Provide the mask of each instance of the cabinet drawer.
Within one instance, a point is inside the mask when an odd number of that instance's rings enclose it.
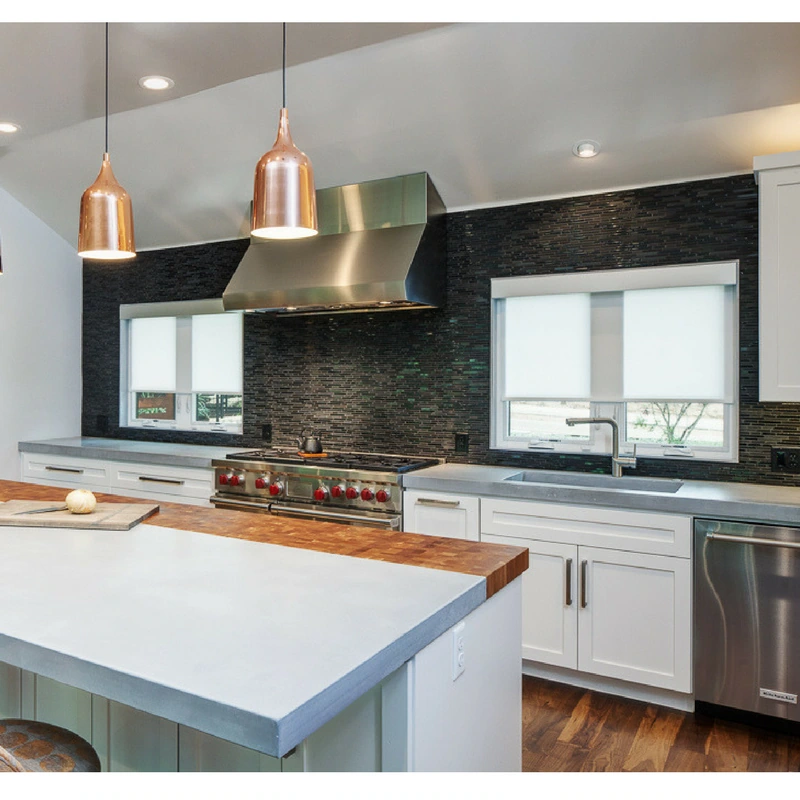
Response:
[[[483,498],[481,502],[481,534],[486,533],[535,540],[690,558],[692,541],[691,530],[691,517],[658,513],[549,503]]]
[[[403,497],[403,523],[404,531],[445,537],[479,541],[479,513],[480,501],[478,497],[466,495],[460,495],[419,490],[405,490]]]
[[[22,473],[23,479],[33,482],[54,485],[79,486],[91,489],[103,490],[108,486],[109,478],[108,463],[100,460],[76,458],[65,456],[24,453],[22,460]]]
[[[112,489],[131,496],[142,497],[174,496],[177,502],[182,498],[208,500],[213,492],[213,470],[200,468],[184,468],[133,463],[129,464],[113,463],[111,466],[110,485]]]

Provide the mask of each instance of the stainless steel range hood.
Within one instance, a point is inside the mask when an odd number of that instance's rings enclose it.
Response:
[[[392,178],[324,189],[317,192],[319,235],[308,239],[277,241],[252,239],[249,247],[223,294],[223,305],[226,310],[249,310],[287,314],[313,314],[439,307],[444,304],[446,262],[445,208],[427,173],[421,172]]]

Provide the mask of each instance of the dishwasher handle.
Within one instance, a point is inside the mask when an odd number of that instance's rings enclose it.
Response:
[[[744,544],[769,546],[770,547],[779,547],[800,550],[800,541],[785,541],[762,538],[762,537],[739,536],[717,533],[713,531],[708,531],[705,536],[709,540],[714,540]]]

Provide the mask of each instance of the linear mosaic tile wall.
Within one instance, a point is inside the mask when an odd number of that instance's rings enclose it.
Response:
[[[263,446],[262,425],[271,424],[274,445],[292,445],[301,428],[317,428],[327,448],[435,456],[457,461],[552,469],[609,471],[609,458],[489,451],[490,329],[490,277],[664,265],[738,259],[741,267],[740,318],[740,463],[724,464],[640,459],[637,474],[713,480],[752,481],[800,485],[800,477],[770,472],[770,446],[800,446],[800,404],[757,403],[757,249],[758,223],[757,188],[751,175],[739,176],[467,212],[448,214],[448,298],[444,309],[293,318],[247,315],[245,323],[245,423],[242,437],[119,429],[118,424],[119,304],[219,297],[249,243],[239,240],[141,253],[132,264],[84,264],[84,366],[83,435],[251,447]],[[454,451],[454,433],[469,433],[470,453],[461,456]]]

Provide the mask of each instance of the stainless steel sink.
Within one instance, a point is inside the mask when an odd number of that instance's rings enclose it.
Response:
[[[677,492],[683,484],[683,480],[675,479],[653,478],[630,476],[617,477],[605,474],[581,473],[574,473],[557,471],[525,470],[508,477],[504,481],[556,485],[566,487],[572,487],[632,491],[671,493]]]

